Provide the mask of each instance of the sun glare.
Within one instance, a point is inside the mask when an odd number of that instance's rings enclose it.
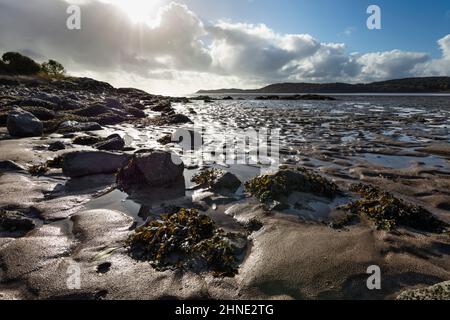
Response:
[[[142,22],[149,21],[150,17],[154,16],[155,12],[157,11],[160,4],[161,4],[161,0],[109,0],[109,2],[114,4],[121,8],[134,22]]]

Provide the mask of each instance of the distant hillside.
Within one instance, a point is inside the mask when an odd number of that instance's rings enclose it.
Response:
[[[318,84],[320,83],[284,83],[274,84],[258,89],[252,89],[248,90],[236,89],[202,90],[198,91],[197,94],[262,94],[313,93],[450,93],[450,77],[425,77],[421,78],[411,78],[391,80],[366,84],[330,83]]]

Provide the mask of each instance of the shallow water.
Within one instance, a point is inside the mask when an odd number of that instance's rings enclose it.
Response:
[[[249,165],[248,161],[263,162],[268,159],[254,159],[252,146],[236,150],[231,159],[245,159],[247,163],[237,162],[229,164],[230,154],[224,154],[224,147],[239,129],[280,129],[280,163],[301,164],[317,168],[336,168],[344,173],[355,165],[364,163],[389,169],[406,169],[417,165],[450,170],[449,160],[442,156],[420,153],[414,149],[438,143],[447,145],[450,141],[450,96],[352,96],[338,95],[336,101],[293,101],[219,100],[209,103],[198,101],[188,104],[174,104],[176,111],[190,117],[195,124],[183,126],[188,129],[203,129],[203,149],[188,152],[175,144],[161,146],[155,141],[162,135],[175,132],[178,127],[145,127],[137,128],[130,123],[109,128],[126,137],[127,146],[139,149],[159,149],[170,150],[180,155],[185,163],[190,163],[189,170],[185,170],[185,194],[156,202],[157,194],[144,201],[116,190],[90,202],[86,207],[115,209],[128,213],[139,223],[143,223],[148,216],[162,213],[166,204],[181,205],[192,204],[195,186],[191,181],[192,176],[203,168],[213,167],[228,170],[244,182],[262,173],[259,165]],[[345,203],[349,199],[338,199],[328,202],[321,199],[303,199],[304,208],[285,211],[305,219],[320,220],[327,218],[331,210],[338,205]],[[220,204],[213,210],[207,210],[209,214],[226,226],[229,221],[219,221],[223,210]],[[243,197],[243,187],[234,195],[239,199]],[[196,114],[189,112],[192,107]]]

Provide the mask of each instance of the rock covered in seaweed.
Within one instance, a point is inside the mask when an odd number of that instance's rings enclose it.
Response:
[[[226,191],[233,193],[237,191],[242,184],[240,180],[233,174],[219,169],[208,169],[199,173],[192,178],[192,182],[194,182],[201,186],[217,192]]]
[[[363,198],[342,207],[342,208],[355,215],[362,215],[373,221],[378,229],[390,231],[400,226],[410,227],[419,230],[434,232],[444,232],[449,225],[444,222],[439,220],[423,207],[407,203],[402,200],[397,198],[391,194],[369,185],[359,184],[351,186],[350,190],[362,196]]]
[[[290,194],[294,192],[298,192],[311,193],[320,196],[331,198],[333,198],[340,193],[338,186],[334,183],[310,170],[302,168],[297,168],[297,170],[282,170],[270,175],[263,175],[246,182],[245,185],[246,191],[257,198],[263,203],[272,203],[279,202],[283,203]]]
[[[191,269],[197,271],[212,270],[217,276],[234,276],[237,272],[236,249],[232,244],[223,230],[217,228],[212,220],[207,215],[200,215],[196,209],[182,209],[175,213],[164,215],[158,220],[152,221],[146,225],[137,229],[129,238],[127,242],[132,256],[137,259],[150,261],[155,268],[162,270],[169,268]]]

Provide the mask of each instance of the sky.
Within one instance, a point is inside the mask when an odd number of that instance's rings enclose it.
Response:
[[[41,62],[53,58],[64,64],[70,75],[87,76],[106,81],[118,87],[136,87],[152,93],[178,95],[192,93],[200,89],[235,88],[254,88],[277,82],[368,82],[416,76],[450,76],[450,1],[445,0],[256,0],[27,0],[0,0],[0,52],[19,51]],[[377,5],[381,11],[381,30],[369,30],[366,23],[370,15],[366,12],[369,5]],[[80,9],[80,30],[70,30],[66,27],[68,6],[76,4]]]

